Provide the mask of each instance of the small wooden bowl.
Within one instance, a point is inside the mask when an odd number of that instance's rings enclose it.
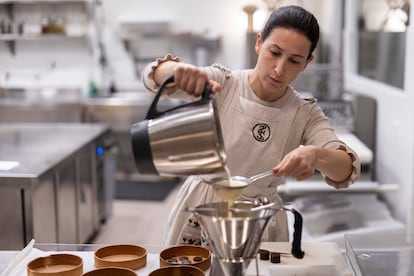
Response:
[[[210,251],[206,248],[201,246],[189,245],[183,245],[181,246],[177,246],[171,247],[161,251],[160,256],[160,267],[171,266],[184,265],[188,265],[197,267],[204,271],[210,268],[211,262],[211,255]]]
[[[153,271],[148,274],[148,276],[203,276],[205,275],[203,271],[199,268],[194,266],[186,265],[179,265],[175,266],[168,266],[162,267]]]
[[[42,257],[37,258],[28,263],[27,268],[28,276],[42,276],[46,275],[65,276],[81,276],[83,272],[83,260],[79,256],[68,254],[53,254],[53,255]]]
[[[94,258],[95,266],[96,268],[111,267],[117,267],[128,268],[132,270],[136,270],[146,266],[147,258],[147,253],[146,249],[139,246],[133,245],[112,245],[110,246],[102,247],[95,251]]]
[[[120,276],[137,276],[137,273],[132,270],[127,268],[115,267],[107,267],[103,268],[99,268],[88,272],[82,275],[85,276],[115,276],[113,275]]]

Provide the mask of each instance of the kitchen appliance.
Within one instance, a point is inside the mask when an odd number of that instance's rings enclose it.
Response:
[[[201,99],[173,107],[165,111],[157,111],[158,102],[167,84],[174,82],[174,77],[170,76],[161,85],[150,107],[145,120],[134,124],[131,128],[131,140],[133,153],[138,170],[143,174],[154,174],[180,176],[199,174],[226,174],[226,158],[221,128],[214,99],[210,95],[211,87],[207,84],[202,95]]]
[[[353,275],[360,276],[377,275],[375,276],[396,275],[414,275],[414,236],[410,233],[403,230],[398,231],[389,231],[386,233],[372,233],[369,235],[358,233],[347,233],[344,235],[345,245],[345,254],[353,271]]]
[[[206,236],[208,244],[214,256],[212,266],[210,270],[210,275],[241,276],[245,275],[248,267],[252,259],[255,259],[261,242],[261,238],[270,218],[279,210],[284,207],[278,206],[274,203],[270,203],[266,200],[252,202],[248,201],[236,201],[230,208],[229,203],[225,202],[210,203],[187,209],[196,216]],[[303,258],[304,253],[301,249],[301,240],[302,222],[300,214],[294,210],[285,209],[291,211],[295,214],[295,221],[294,226],[295,230],[291,254],[297,258]]]

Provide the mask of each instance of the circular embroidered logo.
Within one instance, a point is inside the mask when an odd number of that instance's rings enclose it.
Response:
[[[270,129],[269,125],[262,123],[258,123],[260,124],[256,124],[252,130],[253,135],[256,140],[260,142],[264,142],[268,140],[270,136]]]

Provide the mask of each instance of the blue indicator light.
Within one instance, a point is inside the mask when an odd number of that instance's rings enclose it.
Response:
[[[103,155],[104,151],[103,147],[99,146],[96,148],[96,151],[97,155]]]

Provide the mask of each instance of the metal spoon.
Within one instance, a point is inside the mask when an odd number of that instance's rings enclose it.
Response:
[[[268,170],[268,171],[263,172],[256,175],[252,176],[249,178],[241,176],[235,176],[231,177],[231,180],[236,181],[245,182],[246,184],[247,185],[252,183],[260,179],[264,178],[268,176],[273,175],[273,171],[272,170]]]
[[[264,172],[263,172],[248,178],[243,176],[232,176],[231,179],[232,183],[237,182],[238,185],[233,185],[239,187],[243,187],[248,185],[256,181],[265,177],[267,177],[273,174],[273,170],[269,170]],[[228,180],[224,179],[220,178],[222,179],[214,179],[210,182],[214,182],[217,185],[227,186],[229,185]]]

